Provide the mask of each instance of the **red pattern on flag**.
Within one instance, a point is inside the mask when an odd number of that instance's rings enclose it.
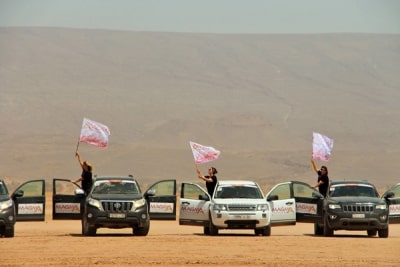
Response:
[[[204,146],[190,141],[190,145],[194,157],[195,163],[204,163],[218,159],[219,156],[221,152],[215,149],[216,148]]]
[[[313,132],[313,147],[312,158],[317,160],[328,161],[332,151],[334,142],[333,139],[330,138],[321,134]]]
[[[84,142],[90,144],[100,147],[107,147],[108,143],[108,137],[110,134],[110,132],[107,126],[98,122],[93,121],[86,118],[83,119],[83,120],[81,132],[79,140],[80,142]]]

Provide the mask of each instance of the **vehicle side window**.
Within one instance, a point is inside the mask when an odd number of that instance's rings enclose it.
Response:
[[[153,190],[154,194],[154,196],[161,196],[165,195],[167,196],[171,195],[175,195],[175,193],[174,189],[175,189],[174,185],[174,181],[160,181],[147,190],[148,191]]]
[[[19,188],[18,189],[23,191],[24,193],[24,197],[35,196],[42,196],[43,189],[43,185],[42,181],[32,181],[34,182],[29,182],[23,185]]]
[[[400,185],[395,186],[393,189],[389,190],[394,193],[394,197],[400,197]]]
[[[294,183],[293,185],[294,197],[301,197],[312,198],[314,190],[307,185],[302,184],[298,184]]]
[[[181,196],[182,198],[191,199],[199,199],[199,195],[204,195],[204,191],[200,188],[197,186],[193,184],[184,184],[184,186],[182,188]]]
[[[278,186],[270,192],[270,196],[277,196],[279,200],[292,198],[290,196],[290,185],[288,184],[283,184]]]

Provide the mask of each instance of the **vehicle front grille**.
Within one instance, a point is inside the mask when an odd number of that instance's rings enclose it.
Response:
[[[255,211],[256,209],[256,205],[252,204],[232,204],[228,205],[228,210],[231,211]]]
[[[131,210],[133,204],[132,202],[120,201],[102,201],[102,206],[104,210],[104,211],[111,212],[127,212]]]
[[[343,208],[344,212],[373,212],[374,210],[374,206],[369,204],[353,204],[349,205],[343,205]]]

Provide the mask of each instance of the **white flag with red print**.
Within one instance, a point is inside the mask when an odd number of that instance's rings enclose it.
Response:
[[[333,139],[315,132],[313,132],[313,147],[312,158],[317,160],[328,161],[332,151],[334,142]]]
[[[79,141],[94,145],[96,146],[105,148],[108,144],[108,137],[110,134],[110,132],[107,126],[98,122],[93,121],[86,118],[84,118],[83,121],[81,132],[80,136]]]
[[[191,141],[190,140],[190,145],[194,157],[195,163],[204,163],[209,162],[215,160],[219,157],[220,153],[221,152],[217,150],[212,147],[209,147],[198,144]]]

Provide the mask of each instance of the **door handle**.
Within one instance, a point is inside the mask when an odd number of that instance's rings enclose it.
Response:
[[[287,202],[284,204],[289,205],[293,205],[293,202]]]
[[[190,203],[185,201],[186,202],[182,202],[182,204],[187,205],[191,204]]]

